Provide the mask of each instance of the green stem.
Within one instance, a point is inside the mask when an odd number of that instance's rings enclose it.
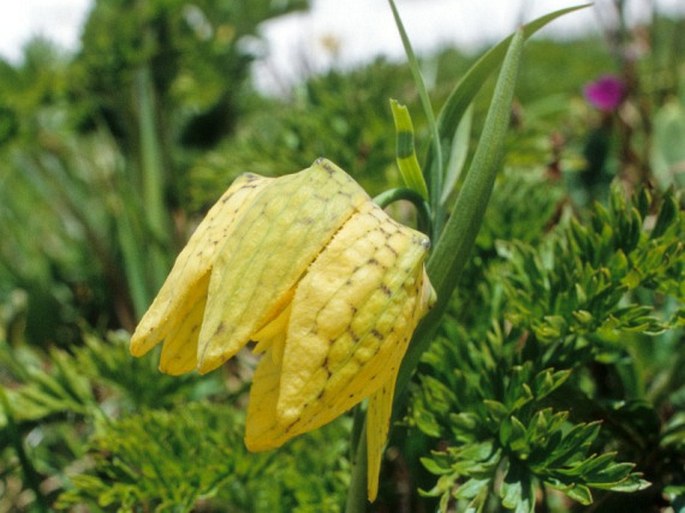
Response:
[[[355,423],[353,430],[359,428],[359,436],[352,462],[351,475],[351,480],[345,508],[345,513],[365,513],[367,508],[367,444],[365,415],[355,415]]]
[[[396,188],[385,191],[373,198],[373,201],[382,208],[384,208],[398,200],[405,200],[410,202],[415,206],[417,213],[417,226],[418,230],[429,235],[431,227],[431,219],[430,208],[426,202],[419,193],[413,190],[404,188]]]

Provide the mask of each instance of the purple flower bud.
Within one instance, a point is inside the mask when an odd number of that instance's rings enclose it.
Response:
[[[626,89],[624,82],[619,78],[613,75],[603,75],[596,80],[585,85],[583,89],[584,95],[587,101],[596,108],[602,111],[608,112],[616,110],[625,97]]]

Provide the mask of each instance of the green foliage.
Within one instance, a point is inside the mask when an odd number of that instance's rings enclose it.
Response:
[[[153,0],[142,2],[132,0],[96,1],[83,30],[81,51],[74,63],[72,88],[83,107],[84,123],[97,124],[104,120],[115,134],[122,137],[128,145],[135,145],[137,107],[130,94],[137,95],[135,82],[140,69],[149,69],[155,98],[160,102],[157,123],[163,122],[164,145],[174,140],[189,147],[210,147],[233,129],[241,109],[240,104],[248,77],[249,65],[257,56],[253,45],[246,44],[249,38],[256,38],[258,23],[308,6],[307,0],[290,0],[275,2],[268,0],[225,2],[219,3],[203,0],[191,3],[181,0]]]
[[[671,194],[656,203],[644,190],[627,202],[620,188],[614,188],[608,208],[597,204],[591,217],[584,222],[572,218],[547,234],[541,233],[554,212],[553,201],[548,201],[536,235],[528,234],[529,242],[500,240],[497,222],[486,222],[478,257],[471,267],[486,283],[461,293],[453,306],[452,317],[443,324],[442,334],[423,359],[420,384],[415,390],[409,422],[446,447],[421,460],[429,471],[439,476],[437,484],[426,494],[440,498],[443,512],[454,502],[460,511],[485,511],[495,496],[505,508],[522,512],[535,510],[537,487],[555,490],[584,505],[593,502],[592,489],[605,493],[637,491],[649,486],[631,464],[618,462],[648,449],[673,455],[671,442],[660,425],[659,413],[672,398],[649,396],[655,366],[680,366],[680,359],[666,363],[655,354],[636,355],[636,348],[647,342],[643,337],[672,332],[680,323],[678,313],[656,312],[649,303],[660,296],[659,305],[668,297],[682,305],[683,297],[685,219]],[[529,208],[519,198],[501,207],[521,205],[521,227],[531,227]],[[512,189],[503,179],[493,195]],[[655,470],[645,465],[638,469],[650,475]],[[633,336],[640,345],[632,345],[626,336]],[[501,235],[510,235],[510,225]],[[640,376],[640,368],[651,369]],[[471,313],[483,309],[482,315]]]
[[[387,130],[387,122],[393,118],[387,100],[409,84],[409,74],[404,67],[378,60],[363,68],[345,73],[333,70],[322,76],[314,77],[296,89],[292,100],[274,100],[253,113],[235,136],[215,151],[209,153],[191,169],[191,191],[193,204],[201,206],[215,201],[218,191],[222,191],[238,174],[249,171],[268,176],[277,176],[307,167],[318,156],[335,154],[335,162],[357,179],[373,197],[389,184],[399,186],[399,175],[394,168],[395,140],[393,133]]]
[[[81,139],[56,123],[45,122],[38,130],[42,143],[27,146],[19,142],[6,148],[5,187],[0,190],[0,199],[4,207],[0,213],[7,243],[0,248],[2,283],[0,293],[7,294],[16,288],[28,291],[28,339],[34,342],[49,339],[65,346],[78,338],[78,319],[83,316],[94,325],[126,325],[132,322],[130,293],[150,294],[153,286],[151,275],[146,274],[153,262],[146,261],[138,242],[149,238],[149,232],[141,219],[144,204],[131,194],[130,169],[111,138],[103,132]],[[132,280],[127,288],[127,278],[137,278],[144,274],[148,279]]]
[[[476,243],[481,254],[490,255],[497,251],[498,241],[519,241],[525,244],[537,244],[556,221],[555,217],[559,215],[565,192],[561,183],[539,170],[529,170],[516,168],[507,178],[501,177],[496,184],[491,201],[497,208],[491,209],[485,217],[483,229],[479,232]]]
[[[624,296],[639,287],[650,288],[682,300],[684,296],[681,285],[685,260],[682,223],[673,196],[666,196],[658,216],[650,216],[655,228],[648,231],[644,228],[650,205],[646,191],[627,205],[621,192],[616,189],[612,192],[610,209],[597,205],[590,223],[585,226],[573,220],[561,236],[552,239],[540,249],[519,243],[502,251],[511,251],[510,263],[512,267],[507,284],[510,307],[507,319],[517,326],[532,331],[540,341],[553,341],[571,334],[577,335],[618,331],[634,331],[654,334],[668,328],[668,323],[649,315],[651,308],[641,304],[625,304]]]
[[[47,355],[28,346],[12,347],[5,343],[0,346],[0,366],[3,389],[12,410],[0,409],[0,455],[15,447],[29,433],[40,433],[41,443],[26,450],[27,462],[36,461],[36,483],[50,475],[64,491],[55,503],[62,509],[88,505],[92,511],[193,511],[200,503],[206,511],[297,512],[340,512],[339,500],[348,480],[347,456],[350,419],[342,419],[327,428],[298,439],[278,451],[262,455],[248,454],[242,439],[244,430],[243,387],[228,393],[218,373],[200,380],[197,376],[174,377],[161,375],[156,367],[159,355],[133,360],[128,351],[128,335],[114,332],[107,341],[86,333],[84,345],[69,352],[53,348]],[[10,457],[4,479],[11,479],[20,469],[19,462]],[[312,450],[325,447],[326,451]]]
[[[254,458],[242,465],[238,462],[245,459],[245,450],[241,441],[241,426],[232,415],[216,406],[198,403],[185,406],[181,411],[146,411],[102,426],[92,442],[91,454],[94,459],[94,474],[77,475],[73,478],[74,490],[64,493],[59,502],[62,507],[93,502],[106,510],[125,511],[153,510],[158,511],[190,511],[199,498],[216,493],[216,489],[230,479],[234,481],[237,495],[248,495],[239,488],[242,483],[249,484],[263,472],[266,458]]]
[[[128,335],[120,332],[111,334],[106,341],[88,333],[84,333],[84,346],[74,347],[69,351],[52,348],[45,354],[28,346],[13,347],[4,342],[0,346],[0,361],[3,371],[3,382],[14,411],[15,420],[21,427],[24,423],[29,427],[38,423],[47,423],[84,417],[91,420],[112,414],[110,407],[115,406],[115,412],[130,411],[141,408],[171,406],[181,397],[206,395],[217,391],[216,381],[200,384],[196,377],[186,376],[175,378],[159,374],[154,358],[137,359],[132,361],[128,348]]]
[[[33,480],[38,483],[49,475],[55,484],[50,489],[58,490],[68,482],[66,469],[84,455],[86,439],[96,426],[120,415],[146,407],[169,407],[179,401],[194,397],[200,398],[220,391],[215,378],[201,383],[194,377],[173,378],[160,375],[153,360],[149,359],[131,361],[128,349],[128,335],[114,332],[106,341],[86,332],[84,345],[68,351],[55,348],[43,352],[21,343],[10,345],[0,338],[0,386],[8,402],[0,411],[0,454],[8,456],[2,480],[9,489],[19,470],[14,467],[20,464],[23,469],[35,467]],[[30,445],[24,441],[31,434],[36,441]],[[24,463],[21,457],[22,451],[26,454]],[[43,500],[39,493],[37,501]],[[23,448],[19,453],[15,447]]]
[[[136,511],[189,512],[201,506],[204,511],[287,512],[336,512],[340,510],[335,497],[345,488],[347,468],[345,453],[349,422],[339,422],[296,441],[278,451],[260,454],[248,454],[242,440],[244,425],[243,412],[230,406],[198,402],[168,410],[146,410],[118,421],[102,423],[90,444],[89,457],[92,461],[92,470],[71,478],[73,488],[62,494],[57,504],[59,509],[67,509],[71,506],[88,504],[102,511],[132,512]],[[317,456],[310,450],[312,446],[327,449]]]
[[[249,65],[261,52],[255,43],[260,21],[307,6],[307,1],[99,0],[95,3],[75,59],[62,54],[44,40],[33,40],[19,66],[0,61],[0,333],[0,512],[66,510],[72,511],[339,512],[350,483],[350,421],[348,417],[266,454],[247,454],[242,441],[244,398],[254,361],[244,358],[209,376],[168,377],[158,373],[156,355],[132,360],[126,332],[153,296],[177,250],[194,227],[194,215],[213,202],[237,174],[248,171],[274,176],[302,168],[322,154],[331,157],[357,178],[372,195],[399,184],[388,98],[398,98],[413,115],[419,160],[428,150],[428,127],[407,67],[380,60],[356,70],[334,70],[296,86],[290,98],[263,98],[250,88]],[[649,51],[626,67],[627,43],[616,59],[597,39],[528,42],[506,140],[506,172],[500,173],[473,254],[433,345],[425,355],[412,385],[406,425],[392,436],[378,504],[361,506],[372,511],[548,511],[576,511],[593,502],[593,512],[685,510],[685,353],[681,347],[685,322],[685,222],[677,189],[682,184],[683,138],[683,21],[653,17]],[[452,102],[442,148],[456,145],[456,169],[468,169],[480,137],[494,82],[484,74],[466,81],[472,93]],[[456,49],[420,58],[432,104],[442,104],[474,59]],[[581,98],[582,84],[613,69],[629,80],[630,95],[619,114],[595,113]],[[638,194],[628,201],[618,188],[609,193],[605,182],[615,175]],[[468,173],[453,172],[444,180],[458,194]],[[454,126],[466,111],[473,125],[454,139]],[[590,196],[607,200],[588,212],[584,199]],[[442,190],[442,207],[449,211],[455,195]],[[632,170],[647,164],[639,183],[629,180]],[[658,201],[642,190],[652,180]],[[502,108],[499,128],[505,127],[509,108]],[[596,167],[601,177],[576,172]],[[416,497],[417,481],[428,491]]]

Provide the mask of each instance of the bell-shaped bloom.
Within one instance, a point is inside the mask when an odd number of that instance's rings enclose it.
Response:
[[[138,357],[163,342],[160,370],[175,375],[198,369],[202,374],[214,370],[252,341],[255,352],[262,354],[253,378],[247,415],[245,443],[252,452],[276,448],[291,438],[324,425],[368,397],[368,493],[371,500],[376,496],[380,461],[389,426],[394,388],[399,366],[416,325],[436,298],[423,267],[429,244],[426,236],[394,221],[374,203],[354,180],[332,163],[322,159],[301,172],[273,179],[247,174],[238,178],[208,213],[178,257],[163,287],[131,337],[131,352]]]

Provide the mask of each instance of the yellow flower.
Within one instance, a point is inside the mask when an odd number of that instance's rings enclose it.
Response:
[[[427,237],[392,220],[376,205],[353,179],[331,162],[320,159],[305,171],[273,179],[246,173],[238,178],[211,209],[176,260],[173,269],[131,338],[131,353],[138,357],[163,342],[160,370],[175,375],[195,370],[205,373],[215,369],[250,342],[255,342],[254,352],[263,354],[254,375],[247,415],[245,443],[252,452],[276,448],[293,437],[326,424],[361,401],[369,397],[367,429],[368,455],[368,496],[375,499],[382,451],[388,432],[395,383],[399,366],[415,327],[436,298],[423,266],[429,245]]]

